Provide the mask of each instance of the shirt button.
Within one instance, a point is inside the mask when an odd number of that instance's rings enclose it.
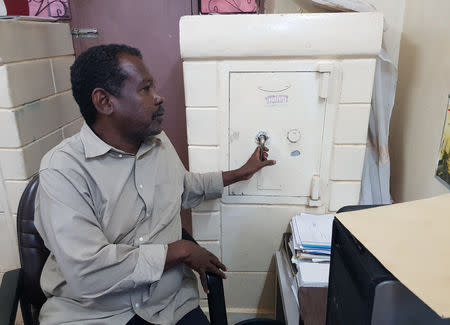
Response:
[[[141,242],[144,240],[143,237],[140,237],[139,240]]]
[[[136,308],[139,308],[140,306],[139,302],[138,304],[137,302],[135,305]]]
[[[124,156],[121,154],[119,154],[118,157],[121,158]]]
[[[141,184],[139,184],[139,188],[143,189],[141,188],[143,188],[143,185]]]
[[[149,217],[150,215],[150,213],[146,213],[146,216]]]

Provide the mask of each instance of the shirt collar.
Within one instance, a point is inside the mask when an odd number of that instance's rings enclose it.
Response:
[[[85,122],[84,122],[82,127],[80,131],[80,138],[83,144],[85,152],[85,158],[91,158],[100,156],[108,152],[112,147],[99,138]]]
[[[161,139],[155,136],[150,136],[152,137],[149,137],[143,141],[136,155],[137,158],[140,159],[139,158],[147,153],[156,146],[159,146],[161,143]]]
[[[97,157],[103,155],[111,150],[119,152],[124,153],[124,152],[106,143],[96,135],[88,125],[84,122],[82,127],[80,131],[80,139],[83,144],[86,158],[92,158]],[[142,143],[136,155],[138,158],[143,155],[149,151],[155,146],[161,143],[160,139],[156,137],[149,137]]]

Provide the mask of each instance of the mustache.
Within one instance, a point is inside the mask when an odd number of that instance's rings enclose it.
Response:
[[[152,115],[152,120],[154,120],[163,115],[164,115],[165,111],[164,107],[161,105],[159,105],[157,111],[155,111]]]

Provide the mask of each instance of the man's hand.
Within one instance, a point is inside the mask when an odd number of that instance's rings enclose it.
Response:
[[[202,247],[192,242],[188,242],[191,247],[189,249],[190,253],[184,263],[199,273],[202,286],[205,293],[208,294],[206,272],[213,273],[225,279],[226,279],[226,275],[222,272],[227,270],[226,268],[215,255],[210,252]]]
[[[222,272],[226,270],[226,266],[222,264],[218,258],[207,250],[195,243],[185,240],[180,240],[168,245],[168,250],[166,260],[165,271],[170,268],[180,263],[184,263],[191,268],[199,273],[202,286],[205,293],[208,294],[209,292],[207,285],[206,272],[213,273],[225,279],[226,275]]]
[[[236,182],[249,179],[258,171],[264,167],[274,165],[277,163],[273,160],[267,160],[269,148],[265,147],[263,149],[263,153],[260,146],[258,146],[253,153],[247,162],[240,168],[232,171],[224,172],[222,174],[224,186],[227,186]]]

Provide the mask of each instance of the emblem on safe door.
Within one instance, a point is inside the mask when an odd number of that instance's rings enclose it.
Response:
[[[273,94],[275,95],[270,95],[265,97],[266,105],[271,106],[284,105],[288,104],[288,99],[289,99],[288,95],[280,94]]]

